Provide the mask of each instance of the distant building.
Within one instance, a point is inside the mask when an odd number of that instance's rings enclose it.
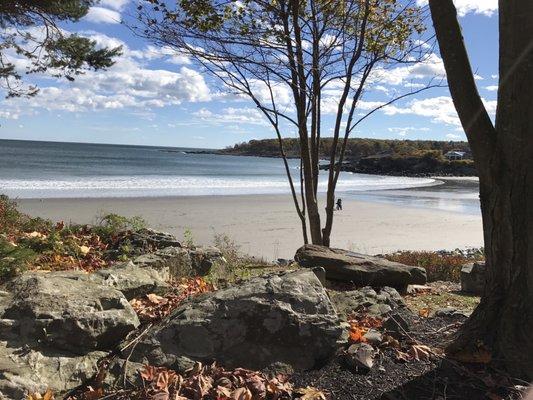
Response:
[[[454,160],[461,160],[465,158],[466,152],[460,151],[450,151],[444,154],[444,155],[447,159],[451,161]]]

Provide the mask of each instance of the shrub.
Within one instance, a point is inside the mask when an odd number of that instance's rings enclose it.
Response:
[[[427,273],[428,282],[437,281],[447,281],[460,282],[460,273],[462,266],[466,263],[483,259],[482,255],[475,255],[467,256],[459,254],[444,254],[436,252],[424,251],[403,251],[385,255],[386,259],[408,265],[421,267],[425,269]]]
[[[15,276],[27,269],[28,266],[38,255],[31,249],[21,245],[19,246],[13,244],[3,237],[0,237],[0,283]]]
[[[28,232],[37,231],[41,232],[50,230],[53,224],[49,221],[41,218],[34,218],[20,212],[17,208],[17,203],[5,195],[0,195],[0,233],[7,234],[12,234],[18,232]]]
[[[225,261],[221,262],[216,262],[213,266],[207,280],[216,286],[220,286],[229,283],[249,278],[260,273],[264,272],[266,268],[272,268],[272,265],[261,260],[241,253],[240,248],[227,234],[215,234],[213,242],[214,246],[220,250]]]
[[[186,247],[193,248],[194,246],[194,238],[192,232],[193,231],[189,228],[186,228],[183,235],[184,239],[184,243]]]
[[[93,232],[106,239],[115,237],[125,231],[138,231],[147,227],[144,219],[138,216],[131,217],[127,217],[112,213],[104,215],[99,218],[97,224],[93,228]]]

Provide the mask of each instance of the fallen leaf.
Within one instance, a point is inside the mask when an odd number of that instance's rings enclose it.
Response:
[[[429,346],[416,344],[411,346],[407,353],[412,359],[422,361],[426,361],[430,360],[431,356],[433,353],[431,349],[428,347]]]
[[[383,335],[383,339],[381,343],[380,347],[389,347],[397,349],[400,349],[400,344],[398,340],[393,337],[389,335]]]
[[[418,312],[419,316],[424,318],[428,318],[430,314],[430,308],[428,307],[424,307],[426,308],[421,308]]]
[[[83,245],[79,247],[80,254],[81,252],[83,255],[87,255],[91,249],[90,247]]]
[[[153,293],[149,293],[151,294],[147,294],[146,296],[150,302],[154,304],[158,304],[161,303],[162,300],[164,300],[164,298]]]
[[[491,362],[492,358],[491,352],[487,349],[482,347],[472,351],[465,350],[455,353],[447,355],[453,359],[462,362],[467,363],[488,364]]]
[[[296,390],[296,393],[301,395],[298,399],[305,400],[326,400],[326,398],[325,394],[321,391],[313,387],[308,386],[308,387]]]
[[[44,394],[44,395],[39,394],[41,393],[36,393],[30,394],[28,395],[27,400],[52,400],[55,398],[51,389],[48,389]]]
[[[252,400],[252,395],[248,388],[242,387],[241,387],[232,392],[231,397],[229,397],[233,400]]]
[[[362,329],[356,326],[352,326],[350,330],[350,340],[353,342],[364,342],[365,340],[364,335],[366,332]]]
[[[32,238],[39,238],[43,239],[46,238],[46,235],[42,233],[37,231],[33,231],[33,232],[27,234],[26,236]]]

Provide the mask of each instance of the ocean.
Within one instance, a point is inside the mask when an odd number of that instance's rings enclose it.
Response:
[[[195,149],[141,146],[0,140],[0,192],[15,198],[76,198],[99,197],[138,197],[261,194],[281,194],[290,192],[283,164],[281,159],[203,154],[191,154],[186,152]],[[337,193],[346,195],[382,191],[431,186],[437,183],[435,179],[397,177],[342,173],[338,183]],[[297,183],[299,175],[299,160],[290,160],[291,169]],[[320,193],[326,190],[326,173],[323,172],[319,187]]]

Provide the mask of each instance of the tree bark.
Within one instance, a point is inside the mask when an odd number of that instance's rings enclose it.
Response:
[[[499,0],[500,47],[498,103],[495,128],[491,122],[477,91],[452,0],[429,0],[431,12],[453,100],[473,151],[480,178],[480,197],[485,247],[487,278],[485,291],[480,304],[461,329],[458,336],[449,347],[450,354],[475,352],[481,342],[491,349],[495,360],[502,361],[511,373],[533,380],[533,342],[530,337],[533,330],[533,117],[533,11],[533,3],[529,0]]]

